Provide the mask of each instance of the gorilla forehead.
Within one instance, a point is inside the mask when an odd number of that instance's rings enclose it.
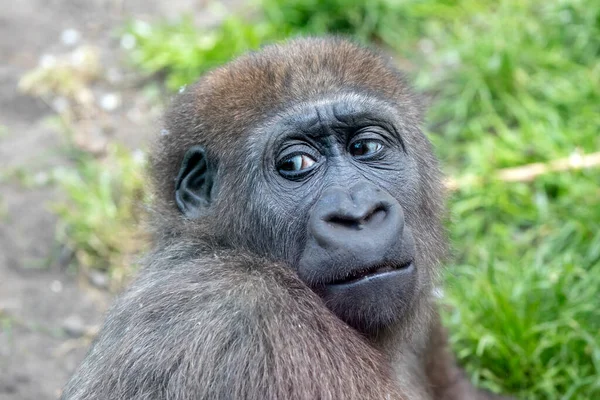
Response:
[[[357,128],[370,125],[382,126],[401,143],[414,132],[400,132],[404,123],[396,108],[388,101],[372,97],[368,97],[359,93],[345,93],[341,94],[325,96],[319,99],[292,104],[288,107],[276,113],[262,123],[250,130],[246,142],[249,150],[244,150],[250,159],[273,156],[269,151],[277,148],[278,141],[284,140],[292,135],[302,135],[311,139],[318,140],[335,132],[341,135],[346,134]]]
[[[314,39],[299,39],[283,45],[267,46],[259,52],[249,54],[210,73],[192,89],[190,94],[194,99],[194,112],[198,117],[199,138],[217,146],[223,143],[224,137],[234,140],[244,136],[248,128],[293,105],[337,94],[361,93],[368,97],[386,99],[394,102],[403,114],[418,115],[419,111],[415,108],[412,95],[404,83],[400,74],[384,57],[378,56],[371,51],[346,41]],[[210,118],[218,115],[222,118]],[[407,102],[407,96],[412,100]]]

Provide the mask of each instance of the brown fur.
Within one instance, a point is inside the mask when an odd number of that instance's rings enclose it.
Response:
[[[421,113],[418,98],[411,92],[389,60],[350,42],[338,39],[299,39],[284,45],[275,45],[242,57],[210,73],[177,97],[166,117],[166,134],[159,138],[151,159],[155,203],[153,208],[154,250],[148,257],[137,281],[114,305],[95,344],[63,394],[64,399],[427,399],[461,400],[493,398],[474,389],[464,377],[450,353],[430,295],[446,248],[442,226],[443,204],[440,174],[429,144],[420,131]],[[253,166],[253,137],[273,117],[299,104],[332,97],[350,97],[356,94],[390,104],[401,118],[402,131],[418,166],[419,189],[405,217],[414,228],[419,264],[424,266],[415,307],[397,325],[364,337],[333,315],[290,267],[279,262],[275,248],[260,255],[247,249],[247,236],[258,228],[248,223],[253,179],[259,172]],[[201,219],[185,219],[174,202],[175,178],[186,151],[193,145],[203,145],[218,168],[218,181],[228,183],[218,188],[218,199]],[[273,215],[258,237],[278,236],[268,225],[285,226],[285,219]]]

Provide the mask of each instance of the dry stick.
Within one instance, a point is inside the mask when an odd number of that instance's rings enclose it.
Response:
[[[495,175],[496,179],[507,182],[528,182],[533,180],[540,175],[551,172],[557,172],[569,170],[575,170],[587,168],[600,167],[600,152],[584,155],[577,152],[568,157],[556,160],[546,163],[535,163],[513,168],[500,169]],[[482,178],[474,175],[467,175],[457,179],[451,178],[447,179],[446,186],[448,190],[453,191],[463,187],[468,186],[482,182]]]

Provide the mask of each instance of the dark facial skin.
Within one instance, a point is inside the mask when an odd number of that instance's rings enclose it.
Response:
[[[343,320],[360,331],[369,332],[388,326],[399,320],[413,302],[419,267],[416,262],[416,249],[411,227],[405,221],[405,207],[415,207],[410,198],[418,183],[415,163],[407,151],[397,117],[385,102],[353,95],[306,103],[285,110],[264,126],[258,126],[249,139],[254,143],[246,164],[258,164],[263,173],[256,177],[249,189],[253,191],[248,200],[257,208],[268,204],[269,213],[293,216],[277,235],[288,245],[277,248],[277,243],[270,243],[269,252],[276,253],[293,268],[304,282],[323,298],[327,306]],[[182,211],[195,215],[196,208],[213,201],[209,187],[214,179],[201,156],[203,150],[197,147],[189,151],[183,163],[178,181],[178,204]],[[259,253],[264,239],[254,242],[251,236],[246,243]],[[248,224],[255,226],[271,221],[259,216]],[[198,186],[191,190],[185,190],[192,185]]]

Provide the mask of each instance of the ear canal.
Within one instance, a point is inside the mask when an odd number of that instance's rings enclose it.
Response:
[[[197,217],[202,214],[202,210],[210,205],[215,172],[208,160],[204,146],[194,146],[188,150],[183,159],[176,183],[175,199],[178,207],[182,213],[188,217],[193,218]]]

